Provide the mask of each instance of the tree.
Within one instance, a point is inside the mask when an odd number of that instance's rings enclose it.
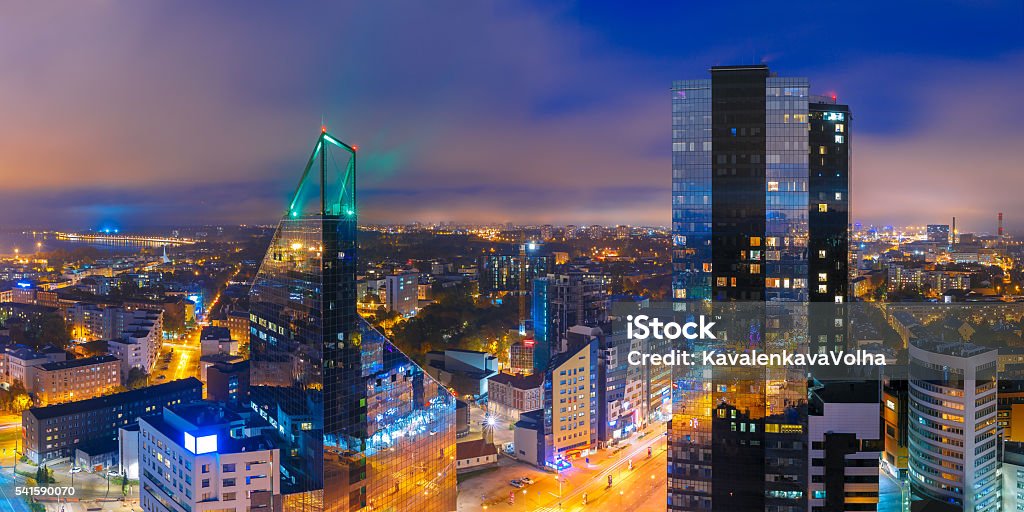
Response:
[[[52,313],[44,316],[39,325],[38,332],[38,340],[41,345],[45,345],[50,344],[65,350],[68,347],[71,337],[68,327],[63,316],[58,313]]]
[[[25,411],[32,405],[30,396],[29,395],[21,380],[16,379],[11,385],[9,391],[11,395],[11,411],[18,413]]]
[[[130,390],[142,388],[148,386],[149,380],[149,376],[142,368],[132,367],[129,372],[126,381],[126,387]]]

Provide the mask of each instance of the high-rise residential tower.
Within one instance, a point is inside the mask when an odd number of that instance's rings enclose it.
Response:
[[[446,511],[455,509],[455,402],[448,392],[358,316],[356,309],[357,224],[355,148],[322,131],[291,202],[272,239],[250,294],[251,405],[273,434],[268,436],[281,456],[281,483],[284,510],[306,512],[372,510]]]
[[[845,344],[846,321],[834,304],[845,302],[848,258],[849,109],[830,98],[810,97],[807,78],[778,77],[763,65],[712,67],[710,79],[676,81],[672,87],[673,129],[672,175],[673,295],[677,309],[692,314],[703,308],[734,308],[744,320],[735,322],[707,348],[762,351],[798,343],[837,346]],[[704,368],[677,368],[673,380],[673,418],[669,426],[668,509],[691,511],[808,511],[808,413],[806,372],[798,368]],[[808,310],[812,303],[828,303],[827,321],[816,322]]]

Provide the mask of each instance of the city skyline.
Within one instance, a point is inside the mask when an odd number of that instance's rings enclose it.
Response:
[[[0,83],[0,91],[14,100],[4,129],[2,212],[9,226],[86,229],[110,222],[129,228],[136,224],[270,223],[289,190],[293,155],[306,151],[290,134],[325,124],[365,148],[362,217],[373,223],[475,219],[484,222],[669,225],[670,142],[665,134],[671,80],[704,74],[711,65],[763,61],[821,86],[810,93],[833,93],[857,108],[858,136],[854,146],[852,219],[869,225],[945,223],[955,214],[963,231],[994,232],[995,212],[1005,211],[1009,233],[1022,231],[1013,222],[1024,217],[1015,200],[1024,180],[1015,168],[1012,139],[1021,105],[1011,100],[1021,74],[1024,46],[1012,36],[1022,16],[1020,5],[999,2],[983,6],[952,5],[930,11],[890,5],[891,16],[875,20],[871,6],[849,6],[833,11],[844,27],[818,23],[779,29],[742,9],[718,38],[700,20],[726,15],[713,6],[700,10],[669,7],[624,13],[604,4],[544,6],[526,2],[517,6],[461,8],[457,17],[446,10],[411,5],[394,13],[371,12],[366,6],[326,7],[323,16],[299,9],[195,7],[196,11],[172,11],[164,5],[47,8],[50,12],[14,12],[9,19],[22,21],[2,32],[6,48],[27,48],[4,57],[19,73]],[[809,49],[792,41],[811,36],[828,43]],[[25,33],[45,16],[51,32]],[[394,26],[396,38],[359,27]],[[680,19],[698,20],[683,33],[672,30]],[[535,34],[524,43],[517,34]]]

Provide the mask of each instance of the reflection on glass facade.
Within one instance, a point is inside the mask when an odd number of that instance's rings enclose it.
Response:
[[[292,202],[275,232],[250,294],[251,405],[269,428],[282,457],[281,478],[285,510],[305,511],[402,510],[455,510],[455,398],[356,314],[356,254],[355,149],[324,133],[319,137]]]
[[[805,351],[808,345],[809,253],[814,227],[809,170],[809,88],[807,78],[774,77],[765,65],[712,67],[710,80],[676,81],[673,85],[673,296],[677,313],[688,316],[728,313],[732,320],[709,346],[676,347],[682,349]],[[668,509],[673,510],[806,510],[807,406],[806,370],[797,367],[738,368],[676,366],[673,373],[673,418],[670,427]],[[823,261],[846,279],[846,222],[844,217],[841,237],[838,230]],[[836,210],[846,216],[846,195],[831,198]],[[847,323],[829,317],[829,328],[843,332]],[[845,166],[840,180],[848,180]]]

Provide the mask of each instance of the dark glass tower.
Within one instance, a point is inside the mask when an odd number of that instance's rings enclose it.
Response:
[[[837,296],[846,297],[848,164],[835,176],[833,161],[812,165],[813,112],[824,112],[811,105],[808,79],[776,76],[764,65],[713,67],[710,79],[680,81],[673,83],[673,295],[677,310],[690,314],[729,314],[729,320],[711,345],[692,349],[804,351],[812,330],[807,312],[811,302],[827,298],[832,316]],[[807,371],[799,368],[675,367],[673,378],[673,416],[669,426],[668,509],[690,511],[807,511]],[[827,339],[834,342],[847,325],[831,317],[820,325]],[[820,269],[828,286],[820,291],[816,277]],[[825,250],[820,262],[811,261]],[[837,144],[832,131],[829,144]],[[824,173],[819,180],[812,170]]]
[[[404,510],[453,510],[455,506],[455,398],[358,316],[356,309],[356,149],[322,131],[288,209],[277,228],[250,293],[251,407],[258,413],[281,452],[281,478],[285,510],[305,511]]]

